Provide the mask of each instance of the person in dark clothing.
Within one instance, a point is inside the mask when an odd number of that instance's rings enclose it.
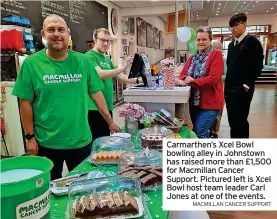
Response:
[[[228,122],[229,120],[231,138],[249,138],[249,128],[248,117],[251,103],[255,88],[255,81],[260,74],[263,67],[263,49],[261,43],[253,36],[247,35],[246,30],[247,15],[240,13],[230,18],[229,25],[233,35],[236,39],[229,44],[227,60],[227,73],[225,81],[225,98],[228,117]]]

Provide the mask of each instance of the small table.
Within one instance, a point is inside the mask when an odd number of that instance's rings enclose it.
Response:
[[[128,88],[123,91],[124,101],[125,102],[137,103],[146,109],[150,109],[154,111],[160,111],[160,109],[165,109],[171,113],[175,117],[183,120],[186,116],[186,112],[185,108],[188,104],[187,105],[190,95],[190,86],[184,87],[175,87],[170,90],[165,90],[161,87],[154,90],[151,90],[147,88],[142,88],[132,87]]]

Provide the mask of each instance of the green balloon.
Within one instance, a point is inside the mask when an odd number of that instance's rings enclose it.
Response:
[[[191,32],[191,37],[189,41],[187,42],[192,42],[196,40],[196,33],[194,29],[190,27],[189,28]]]
[[[189,46],[189,50],[193,53],[195,53],[197,50],[196,44],[194,43],[189,43],[188,46]]]

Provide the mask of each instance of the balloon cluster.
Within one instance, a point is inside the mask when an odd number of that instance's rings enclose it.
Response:
[[[197,50],[196,45],[197,44],[193,43],[196,39],[196,33],[194,29],[190,27],[181,27],[177,28],[177,35],[178,39],[182,42],[188,42],[188,46],[190,51],[193,53],[195,53]]]

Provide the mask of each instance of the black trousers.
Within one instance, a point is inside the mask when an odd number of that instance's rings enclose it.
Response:
[[[106,121],[103,117],[98,110],[89,110],[88,113],[88,120],[92,136],[92,142],[96,139],[100,137],[106,136],[110,136],[110,131],[109,126]],[[112,111],[110,111],[111,117],[112,115]]]
[[[249,138],[249,127],[248,118],[250,107],[254,92],[255,88],[254,86],[249,89],[248,92],[245,91],[243,86],[225,86],[225,97],[228,119],[230,127],[230,134],[231,138]]]
[[[71,171],[90,155],[91,151],[91,143],[89,144],[84,147],[76,149],[63,150],[55,149],[51,149],[40,146],[39,147],[38,156],[43,156],[49,159],[54,163],[54,167],[51,171],[51,180],[57,179],[62,177],[63,165],[64,161],[65,161],[69,171]]]

